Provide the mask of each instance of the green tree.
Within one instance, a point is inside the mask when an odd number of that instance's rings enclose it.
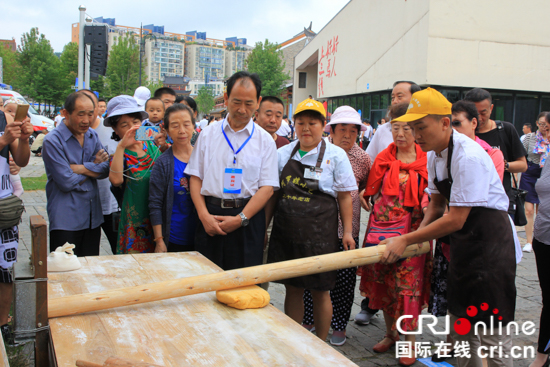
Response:
[[[215,97],[213,92],[211,88],[203,86],[199,89],[197,97],[195,99],[197,106],[200,113],[207,114],[211,111],[215,104]]]
[[[71,87],[75,85],[76,80],[78,73],[78,44],[74,42],[69,42],[71,43],[66,44],[60,57],[60,87],[63,91],[63,96],[65,97],[74,91]]]
[[[278,96],[281,92],[283,88],[283,83],[291,77],[288,74],[284,72],[285,64],[282,59],[282,51],[278,50],[278,43],[270,43],[266,38],[265,43],[257,42],[252,52],[250,53],[245,61],[248,71],[252,73],[257,73],[262,83],[262,87],[261,96]]]
[[[20,79],[18,82],[20,91],[25,95],[38,102],[42,102],[59,105],[64,97],[64,92],[60,84],[60,69],[61,63],[59,58],[55,56],[53,49],[44,34],[40,34],[37,28],[33,28],[27,33],[23,34],[20,47],[19,60],[21,68]]]
[[[139,45],[134,37],[128,35],[124,37],[121,37],[118,43],[112,47],[109,56],[107,68],[107,73],[105,82],[107,89],[107,94],[112,97],[122,94],[132,95],[137,87],[139,87]],[[142,69],[142,80],[145,75],[145,62],[143,62]]]
[[[146,83],[146,87],[150,90],[151,94],[151,96],[153,96],[155,91],[158,89],[163,87],[164,85],[162,81],[158,80],[159,81],[150,81]]]
[[[17,82],[17,78],[20,73],[20,69],[19,64],[17,58],[17,53],[11,50],[8,45],[0,44],[0,57],[3,61],[3,83],[11,85],[16,89],[18,87]]]

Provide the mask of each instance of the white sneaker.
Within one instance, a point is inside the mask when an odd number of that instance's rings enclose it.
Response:
[[[523,252],[530,252],[528,253],[532,252],[532,245],[531,243],[527,243],[523,248]]]
[[[355,322],[360,325],[368,325],[373,317],[374,317],[374,314],[372,314],[365,310],[361,310],[355,317]]]

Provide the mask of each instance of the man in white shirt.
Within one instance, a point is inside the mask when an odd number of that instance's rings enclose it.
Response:
[[[283,119],[280,127],[277,131],[276,134],[283,137],[288,138],[289,134],[291,133],[291,129],[288,123]]]
[[[202,120],[199,121],[199,127],[201,130],[201,131],[208,126],[208,121],[207,117],[209,116],[205,115]]]
[[[55,127],[56,127],[62,122],[63,118],[61,115],[61,110],[60,110],[54,120],[55,122]]]
[[[516,266],[515,248],[512,226],[508,213],[508,198],[490,156],[474,140],[453,130],[450,121],[451,105],[442,94],[431,88],[413,94],[407,113],[393,120],[407,122],[414,130],[415,140],[422,150],[428,153],[428,188],[431,194],[431,200],[419,229],[408,234],[384,240],[379,244],[387,246],[380,263],[392,263],[397,261],[408,245],[420,244],[425,241],[449,235],[451,260],[447,275],[447,297],[452,339],[457,343],[467,342],[472,350],[471,358],[457,357],[458,367],[481,366],[480,352],[497,344],[501,353],[487,356],[489,365],[513,366],[513,359],[509,358],[512,345],[511,335],[506,335],[505,326],[514,319],[516,292],[515,282]],[[486,328],[473,327],[478,323],[483,324]],[[443,217],[448,202],[449,213]],[[497,327],[502,322],[502,333]]]
[[[371,158],[373,163],[378,154],[389,146],[393,141],[393,137],[391,131],[391,124],[387,123],[378,127],[366,151]],[[420,91],[420,87],[416,83],[409,81],[396,81],[394,84],[391,96],[391,104],[393,105],[410,101],[413,93]]]
[[[253,122],[252,117],[260,102],[261,82],[257,75],[242,71],[229,78],[227,82],[227,92],[224,96],[228,111],[227,119],[209,125],[201,132],[184,173],[191,175],[190,184],[191,195],[200,220],[195,241],[196,249],[224,270],[258,265],[262,264],[264,242],[266,227],[264,207],[268,200],[279,187],[278,167],[276,147],[270,134]]]

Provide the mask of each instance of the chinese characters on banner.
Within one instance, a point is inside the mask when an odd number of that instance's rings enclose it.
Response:
[[[337,75],[335,67],[336,59],[336,53],[337,55],[339,41],[338,40],[338,36],[334,36],[327,41],[326,50],[324,46],[321,47],[321,54],[318,61],[318,96],[320,97],[324,95],[323,84],[324,78],[331,78]]]

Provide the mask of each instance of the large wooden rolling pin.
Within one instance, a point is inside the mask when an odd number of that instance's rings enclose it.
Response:
[[[385,246],[374,246],[361,249],[340,252],[245,268],[148,284],[125,288],[115,289],[102,292],[83,294],[50,299],[48,304],[49,318],[72,315],[162,300],[206,292],[230,289],[296,277],[375,263],[379,262],[381,257],[385,250]],[[402,256],[404,258],[427,253],[430,249],[429,243],[425,242],[420,250],[417,245],[409,246]]]

